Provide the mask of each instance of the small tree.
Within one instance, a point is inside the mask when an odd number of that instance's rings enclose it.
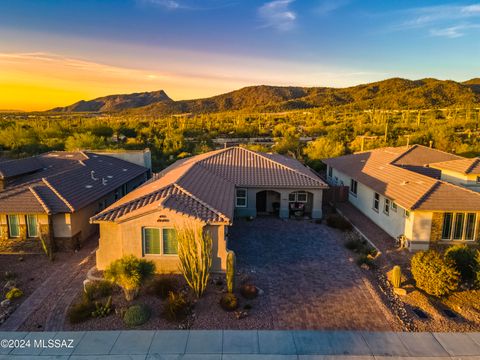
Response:
[[[445,258],[452,261],[457,271],[460,273],[462,281],[468,281],[475,280],[476,274],[477,265],[476,256],[476,251],[466,245],[455,245],[448,248],[445,253]]]
[[[105,271],[105,279],[113,282],[120,286],[123,290],[127,301],[131,301],[137,296],[141,286],[148,278],[152,277],[155,272],[155,263],[143,259],[139,259],[132,255],[128,255],[111,263]]]
[[[177,228],[178,252],[180,263],[179,268],[189,286],[198,298],[202,296],[207,286],[212,262],[212,239],[210,234],[204,231],[202,227],[187,226],[183,228]]]
[[[455,268],[453,262],[441,256],[441,254],[433,250],[427,251],[420,251],[413,256],[411,262],[411,271],[416,283],[417,288],[424,290],[428,294],[436,296],[443,296],[458,288],[460,274]]]

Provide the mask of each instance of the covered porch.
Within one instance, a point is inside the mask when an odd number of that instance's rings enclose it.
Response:
[[[273,216],[283,218],[310,218],[317,219],[322,217],[322,199],[323,193],[321,189],[277,189],[273,188],[267,189],[251,189],[237,188],[236,190],[235,213],[236,217],[244,217]]]

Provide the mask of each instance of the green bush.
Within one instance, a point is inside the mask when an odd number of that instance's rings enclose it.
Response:
[[[139,326],[147,322],[150,318],[151,312],[149,308],[146,305],[141,304],[135,305],[129,307],[126,311],[123,318],[124,322],[127,326],[132,327]]]
[[[157,296],[162,299],[166,299],[169,295],[170,292],[176,292],[178,285],[178,281],[174,278],[170,276],[162,276],[157,278],[150,282],[147,288],[147,291],[149,294]]]
[[[155,266],[153,262],[138,258],[132,255],[128,255],[111,263],[105,271],[104,275],[106,279],[115,283],[121,287],[124,291],[126,300],[129,301],[133,300],[136,296],[141,286],[148,278],[152,277],[155,271]]]
[[[453,262],[456,270],[460,273],[461,278],[462,282],[475,280],[477,267],[476,254],[475,250],[466,245],[455,245],[448,248],[444,254],[445,258]]]
[[[13,300],[19,298],[23,296],[23,291],[18,288],[15,287],[13,288],[7,292],[6,297],[6,299],[11,300]]]
[[[351,231],[353,228],[352,224],[345,219],[345,218],[340,215],[336,213],[332,213],[327,216],[326,220],[326,224],[330,227],[338,229],[342,231]]]
[[[95,303],[88,301],[84,301],[73,305],[69,309],[67,315],[70,323],[75,324],[83,322],[91,318],[93,313],[96,309]]]
[[[434,250],[427,251],[420,251],[413,256],[411,262],[411,271],[416,284],[417,288],[424,290],[428,294],[436,296],[443,296],[457,289],[459,284],[460,275],[452,261],[441,256],[441,254]]]
[[[188,312],[189,305],[184,295],[180,293],[170,292],[166,303],[164,309],[163,313],[166,319],[173,322],[183,320],[187,316]]]
[[[92,301],[104,298],[112,295],[114,286],[111,282],[107,281],[96,281],[89,283],[85,286],[85,290],[84,295],[86,299]]]
[[[367,265],[369,269],[372,269],[376,267],[374,260],[371,255],[365,254],[363,254],[357,258],[356,262],[358,266]]]
[[[220,300],[220,306],[226,311],[233,311],[237,309],[239,305],[237,297],[232,293],[224,293]]]

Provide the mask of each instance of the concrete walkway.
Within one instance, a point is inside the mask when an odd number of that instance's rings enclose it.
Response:
[[[336,331],[332,332],[314,331],[247,331],[225,330],[211,331],[135,331],[26,333],[18,332],[0,332],[0,359],[28,359],[39,357],[43,359],[179,359],[226,359],[247,359],[251,360],[262,359],[278,360],[303,359],[307,360],[340,359],[372,360],[377,359],[462,359],[467,360],[480,359],[480,333],[413,333]],[[25,343],[23,348],[11,348],[5,345],[5,339],[17,340],[17,344]],[[56,340],[64,346],[60,348],[48,348],[48,340]]]

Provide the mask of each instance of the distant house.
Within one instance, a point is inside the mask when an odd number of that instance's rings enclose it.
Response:
[[[146,181],[150,172],[148,168],[109,156],[80,151],[78,152],[50,152],[38,156],[0,162],[0,251],[25,251],[41,249],[41,240],[52,245],[54,249],[65,250],[77,248],[98,230],[98,226],[89,223],[90,217],[101,211]]]
[[[411,250],[427,249],[433,245],[459,243],[472,244],[479,241],[480,223],[480,176],[479,158],[469,159],[419,145],[408,147],[384,148],[324,160],[327,165],[327,182],[332,185],[344,185],[349,187],[349,201],[389,234],[395,238],[403,235],[409,242]]]
[[[97,268],[103,269],[114,260],[124,255],[129,254],[153,260],[156,264],[159,272],[178,271],[178,246],[175,229],[184,226],[200,227],[211,234],[213,241],[213,270],[220,271],[225,270],[228,232],[228,227],[233,224],[235,217],[252,217],[269,214],[283,218],[296,217],[322,218],[322,191],[328,187],[315,173],[294,159],[283,156],[256,152],[238,147],[231,147],[180,160],[167,168],[141,187],[126,196],[92,218],[92,222],[100,224],[100,241],[97,253]]]

